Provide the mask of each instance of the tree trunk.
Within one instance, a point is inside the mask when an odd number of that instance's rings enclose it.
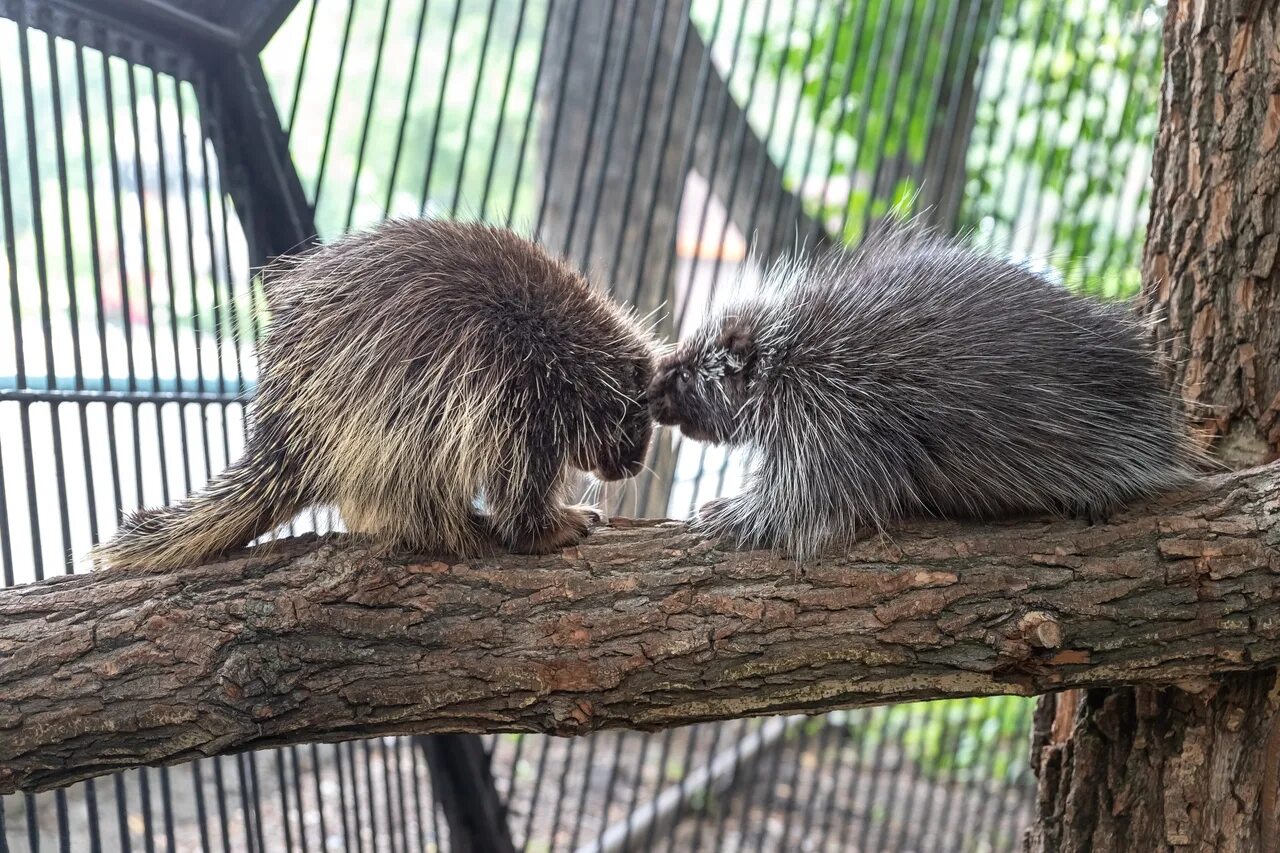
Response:
[[[407,556],[381,559],[344,538],[289,540],[215,564],[165,573],[120,568],[0,590],[0,792],[59,785],[118,769],[278,745],[399,734],[517,731],[574,735],[605,727],[648,729],[763,714],[804,713],[928,698],[1037,693],[1068,687],[1203,682],[1214,674],[1280,665],[1280,464],[1216,478],[1091,528],[1080,522],[1035,520],[984,525],[916,524],[799,568],[768,552],[727,552],[675,522],[633,522],[597,532],[576,547],[542,557],[500,554],[465,562]]]
[[[1144,265],[1144,303],[1205,441],[1228,466],[1239,467],[1277,458],[1280,448],[1280,271],[1275,264],[1280,237],[1280,14],[1276,0],[1219,3],[1208,0],[1173,0],[1166,11],[1162,113],[1154,160],[1154,188]],[[1033,760],[1040,777],[1038,821],[1026,838],[1029,851],[1153,850],[1274,851],[1280,848],[1280,682],[1274,669],[1170,687],[1141,686],[1045,697],[1039,710]]]

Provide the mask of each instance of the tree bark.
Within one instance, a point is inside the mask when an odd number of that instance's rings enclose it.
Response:
[[[1105,527],[1050,519],[980,525],[919,524],[804,567],[766,553],[726,551],[675,522],[621,522],[558,554],[542,557],[498,555],[463,563],[429,559],[380,559],[342,537],[290,540],[218,563],[168,574],[125,569],[69,576],[0,592],[0,792],[50,788],[115,770],[279,745],[393,734],[517,731],[574,735],[605,727],[648,729],[752,715],[809,712],[927,698],[1036,693],[1084,685],[1200,683],[1216,672],[1262,669],[1280,663],[1280,464],[1216,478],[1117,517]]]
[[[1280,204],[1280,30],[1276,0],[1216,3],[1205,0],[1174,0],[1166,11],[1162,113],[1154,160],[1154,188],[1144,264],[1144,304],[1205,442],[1230,466],[1239,467],[1276,459],[1280,452],[1280,271],[1276,266]],[[1028,851],[1152,850],[1273,851],[1280,849],[1280,682],[1274,669],[1170,687],[1143,686],[1059,694],[1041,699],[1032,761],[1039,774],[1039,819],[1026,838]]]

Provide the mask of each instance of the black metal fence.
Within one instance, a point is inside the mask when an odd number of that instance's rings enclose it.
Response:
[[[86,568],[77,560],[133,506],[166,502],[196,487],[238,454],[263,317],[252,271],[275,254],[396,214],[466,215],[513,226],[574,258],[618,298],[659,314],[669,337],[697,322],[714,299],[757,286],[761,267],[781,255],[858,237],[891,211],[911,212],[1044,264],[1070,284],[1113,297],[1135,290],[1158,94],[1163,3],[1154,0],[53,0],[0,0],[0,215],[6,300],[0,300],[0,568],[5,586]],[[109,776],[48,794],[6,797],[0,805],[0,850],[490,850],[1011,850],[1030,810],[1026,700],[1000,698],[699,726],[653,735],[605,733],[574,741],[532,736],[395,739],[283,749]],[[605,498],[624,513],[677,515],[740,484],[738,458],[663,435],[650,462],[654,473]],[[331,530],[339,521],[322,507],[290,528]]]

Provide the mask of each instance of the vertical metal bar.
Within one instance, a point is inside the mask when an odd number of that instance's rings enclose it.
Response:
[[[95,780],[87,780],[84,789],[86,814],[86,824],[90,853],[98,853],[102,851],[100,817]],[[3,836],[3,828],[0,826],[0,836]],[[4,807],[0,806],[0,812]]]
[[[622,850],[629,852],[631,839],[631,816],[636,812],[643,780],[642,776],[651,743],[656,739],[657,735],[642,735],[640,737],[640,749],[636,759],[635,782],[632,788],[631,795],[623,815],[624,827],[623,840],[621,846]],[[664,738],[669,741],[672,729],[668,729],[664,734]],[[665,758],[665,749],[662,754]]]
[[[590,265],[600,203],[605,190],[606,177],[612,154],[623,82],[627,75],[628,60],[634,44],[634,27],[637,16],[637,0],[631,0],[625,13],[626,27],[622,37],[623,49],[618,59],[618,67],[607,103],[606,128],[595,188],[587,218],[586,242],[580,257],[583,266]],[[666,8],[666,0],[660,0],[656,5],[657,12],[656,17],[658,32],[646,51],[645,68],[642,72],[641,123],[645,122],[653,81],[653,69],[657,46]],[[635,176],[636,165],[633,159],[629,164],[630,175]],[[615,245],[621,242],[623,230],[620,229]],[[611,277],[607,283],[612,290],[616,286]],[[566,232],[572,240],[573,228]],[[588,153],[590,149],[590,136],[587,145]]]
[[[379,737],[375,742],[378,750],[381,767],[383,801],[387,830],[388,848],[391,853],[395,853],[396,849],[395,840],[398,822],[394,813],[390,774],[390,763],[384,738]]]
[[[723,819],[728,810],[742,762],[737,759],[733,764],[729,777],[722,790],[718,790],[713,777],[711,781],[712,787],[708,787],[706,800],[697,813],[692,840],[690,844],[691,849],[698,850],[702,849],[702,839],[704,830],[713,810],[719,812],[717,816],[717,830],[713,838],[712,850],[718,850],[722,841]],[[753,723],[748,717],[738,721],[731,739],[732,744],[738,744],[747,736],[748,730]],[[714,748],[708,752],[708,763],[716,761],[716,753]],[[718,802],[723,794],[724,802]],[[716,724],[726,726],[728,723]]]
[[[164,837],[169,850],[179,849],[174,834],[173,809],[173,790],[169,785],[169,767],[160,766],[160,814],[164,822]]]
[[[520,144],[515,162],[516,169],[512,184],[512,191],[505,220],[506,227],[510,228],[513,221],[518,195],[518,190],[525,160],[527,145],[531,137],[532,124],[536,106],[538,89],[541,83],[551,25],[557,0],[547,0],[546,15],[543,22],[543,27],[537,63],[531,88],[530,99],[526,109]],[[581,0],[572,0],[572,2],[581,2]]]
[[[897,99],[897,94],[902,74],[902,68],[915,10],[915,3],[903,4],[901,16],[898,20],[888,75],[889,81],[885,97],[882,103],[882,109],[891,115]],[[874,147],[870,149],[876,158],[877,174],[884,155],[883,147],[888,133],[888,121],[878,134]],[[865,232],[877,189],[873,181],[869,189],[861,227],[858,233],[860,238]],[[849,240],[848,225],[853,195],[844,207],[840,235],[840,239]],[[874,111],[864,106],[860,118],[865,133],[867,123],[866,118]],[[863,148],[860,134],[857,158],[861,160]],[[868,72],[868,80],[873,80],[874,76]],[[852,171],[856,172],[857,160]]]
[[[570,842],[568,849],[573,852],[577,850],[586,813],[587,794],[591,786],[592,773],[595,766],[595,757],[598,735],[591,735],[587,738],[587,753],[584,765],[582,782],[574,813],[574,819]],[[566,784],[562,782],[562,793]],[[565,777],[567,783],[567,773]]]
[[[763,241],[764,257],[770,257],[774,247],[775,236],[781,233],[782,211],[785,202],[788,209],[787,220],[792,219],[798,211],[796,206],[802,204],[803,182],[807,179],[817,135],[818,110],[815,110],[813,133],[811,133],[803,168],[796,183],[796,190],[788,201],[785,193],[779,191],[773,208],[770,228]],[[836,5],[834,21],[822,70],[816,104],[824,105],[831,80],[835,54],[849,4],[841,3]],[[786,143],[781,161],[778,165],[779,176],[784,180],[792,162],[803,98],[797,96],[785,136]],[[813,7],[806,49],[801,68],[807,69],[811,63],[815,49],[819,42],[819,24],[823,21],[822,6]],[[759,186],[763,177],[763,159],[753,182],[754,199],[749,219],[753,224],[763,193]],[[862,32],[859,27],[850,48],[849,68],[854,66],[852,53]],[[765,140],[772,137],[773,118]],[[865,21],[867,4],[863,4],[862,20]],[[780,111],[775,99],[774,117]],[[778,93],[782,88],[782,79],[778,80]]]
[[[332,91],[330,99],[324,139],[318,164],[312,202],[314,207],[318,209],[323,191],[323,182],[332,140],[343,73],[345,67],[352,28],[352,23],[356,4],[355,0],[348,0],[342,38]]]
[[[610,3],[605,25],[606,37],[596,69],[596,84],[593,90],[582,157],[579,161],[572,186],[572,202],[569,219],[565,232],[562,253],[570,257],[574,238],[574,233],[582,200],[581,195],[596,129],[601,97],[604,87],[610,55],[613,45],[613,31],[618,3]],[[624,50],[620,58],[618,76],[621,77],[625,70],[626,57],[630,49],[634,22],[634,0],[632,0],[630,11],[621,39]],[[607,164],[602,156],[601,168],[602,173]],[[588,228],[594,228],[594,222],[588,222]],[[564,83],[562,78],[561,85],[563,91]],[[544,188],[544,198],[548,195]]]
[[[575,738],[564,742],[563,761],[557,775],[556,794],[550,832],[551,832],[550,843],[554,844],[554,840],[559,831],[563,807],[566,796],[566,788],[573,764],[574,753],[578,743]]]
[[[411,740],[406,740],[410,763],[410,771],[412,782],[412,796],[417,825],[417,838],[420,850],[427,850],[428,846],[427,835],[427,826],[422,806],[421,788],[425,780],[420,769],[418,759],[418,751]],[[439,840],[433,833],[430,842],[439,848]],[[434,802],[429,803],[434,819]]]
[[[123,333],[125,339],[127,390],[134,392],[138,391],[137,372],[134,350],[133,328],[126,248],[124,233],[120,152],[117,147],[114,89],[109,59],[104,55],[102,59],[102,81],[107,131],[117,258],[118,285],[120,289]],[[141,448],[138,407],[131,404],[128,408],[137,500],[141,504],[144,500],[141,467]],[[116,500],[117,523],[124,505],[122,500]],[[122,785],[118,792],[123,795],[124,789]]]
[[[41,847],[38,819],[38,810],[36,804],[36,798],[32,793],[24,794],[25,818],[30,853],[40,853]]]
[[[735,153],[734,161],[730,168],[728,197],[721,201],[725,214],[715,245],[722,247],[731,222],[731,215],[739,184],[745,134],[751,131],[747,119],[755,98],[764,50],[762,42],[755,54],[748,87],[748,103],[741,109],[731,146]],[[765,159],[769,157],[769,144],[772,140],[776,119],[780,106],[782,87],[780,81],[775,90],[770,118],[762,144],[762,152],[752,179],[753,199],[748,223],[754,223],[754,217],[760,198]],[[706,228],[719,151],[718,144],[713,155],[711,173],[708,177],[708,194],[701,211],[697,233],[699,242]],[[684,283],[690,295],[686,296],[678,311],[676,330],[680,333],[690,303],[696,264],[691,263]],[[713,305],[718,290],[723,251],[717,251],[712,266],[709,291],[705,306]],[[708,448],[705,444],[701,449],[697,475],[693,484],[693,498],[697,500],[705,473]],[[719,468],[715,492],[719,494],[722,489],[731,458],[727,454]],[[770,0],[765,1],[761,22],[761,30],[767,29],[771,8]],[[794,27],[798,4],[792,4],[786,32],[791,32]],[[726,79],[725,94],[726,100],[732,96]],[[724,117],[723,113],[719,125],[720,135],[724,130]]]
[[[358,197],[359,185],[369,134],[373,124],[372,117],[382,66],[391,8],[391,0],[384,0],[377,44],[369,88],[352,175],[352,182],[346,214],[344,228],[349,230],[353,222],[355,209]]]
[[[348,814],[347,784],[342,753],[344,744],[337,743],[333,745],[335,771],[338,779],[339,809],[340,821],[342,829],[343,847],[349,849],[353,847],[355,843],[352,838]]]
[[[712,46],[719,34],[724,8],[724,0],[717,0],[716,11],[699,63],[698,75],[694,84],[693,111],[690,117],[682,150],[681,164],[677,173],[678,187],[675,197],[677,204],[683,197],[693,158],[698,131],[706,99],[709,74],[716,73],[711,58]],[[659,165],[654,171],[650,187],[649,202],[645,225],[641,232],[641,243],[635,281],[632,288],[632,303],[636,300],[644,281],[644,275],[656,203],[662,159],[662,148],[655,153]],[[664,288],[671,280],[671,269],[675,259],[674,244],[678,217],[674,217],[663,244],[672,247],[659,282]],[[674,99],[681,63],[676,64],[668,94]],[[664,114],[664,130],[661,135],[665,141],[670,131],[669,122]],[[683,35],[687,39],[689,21],[682,21]],[[682,41],[678,54],[682,57],[686,46]],[[674,111],[674,100],[668,103],[669,110]],[[735,46],[740,42],[735,37]]]
[[[1146,36],[1143,51],[1130,63],[1125,97],[1115,135],[1105,149],[1123,163],[1136,155],[1143,143],[1137,140],[1126,140],[1125,127],[1131,127],[1138,114],[1138,107],[1145,106],[1151,110],[1152,104],[1134,104],[1135,81],[1138,68],[1149,62],[1153,76],[1161,74],[1160,59],[1162,48],[1162,40],[1158,27]],[[1110,240],[1107,245],[1101,266],[1105,271],[1111,269],[1118,241]],[[1117,192],[1111,221],[1116,222],[1125,203],[1123,192]],[[1129,141],[1128,151],[1121,145],[1122,141]],[[1136,239],[1129,243],[1138,243]],[[1127,257],[1126,262],[1133,262]],[[1152,140],[1147,139],[1148,146]]]
[[[254,810],[254,826],[255,836],[259,851],[263,853],[269,849],[265,844],[264,836],[262,800],[261,796],[257,763],[258,752],[250,752],[244,754],[248,770],[249,782]]]
[[[803,763],[802,758],[807,751],[810,743],[817,740],[811,736],[812,726],[821,723],[825,734],[825,719],[811,717],[798,727],[795,760],[788,763],[791,772],[787,795],[783,808],[784,815],[780,845],[785,850],[791,833],[793,817],[797,809],[798,790],[800,786],[800,771]],[[810,777],[811,786],[816,786],[815,768],[808,770],[806,775]],[[785,737],[778,746],[778,752],[787,749]],[[818,745],[818,757],[821,757],[821,746]],[[816,792],[810,792],[813,799]]]
[[[46,34],[47,60],[49,67],[54,130],[56,171],[59,187],[59,202],[66,292],[72,344],[74,388],[83,389],[84,375],[80,336],[79,298],[73,254],[70,203],[68,197],[69,171],[66,154],[63,93],[54,37]],[[67,502],[66,473],[63,457],[63,438],[60,422],[60,406],[55,402],[49,402],[53,430],[56,483],[59,497],[59,517],[63,548],[64,574],[73,573],[71,532]],[[76,407],[81,441],[82,461],[92,536],[96,538],[96,525],[91,455],[89,451],[86,406],[79,403]],[[55,792],[55,808],[61,849],[70,849],[70,835],[66,791],[61,788]],[[49,388],[57,387],[56,375],[49,375]]]
[[[572,57],[572,49],[565,49],[559,74],[556,78],[557,94],[553,111],[550,136],[547,150],[555,152],[560,133],[563,115],[563,108],[567,90],[565,83]],[[550,185],[554,172],[555,162],[545,164],[543,185],[533,232],[535,239],[539,238],[545,218],[549,194],[545,189]],[[566,44],[571,44],[576,31],[583,0],[575,0],[568,22],[568,33]],[[552,26],[553,18],[549,11],[546,25],[548,29]]]
[[[460,15],[462,0],[454,0],[454,7],[444,65],[442,70],[436,102],[436,110],[434,115],[432,131],[420,197],[419,210],[426,211],[429,199],[431,180],[438,151],[439,134],[444,115],[446,90],[454,53],[454,48]]]
[[[804,849],[814,829],[814,821],[817,816],[817,807],[821,782],[825,780],[830,780],[829,799],[834,800],[837,792],[836,784],[839,768],[840,743],[832,743],[835,737],[836,727],[828,715],[822,717],[822,731],[818,739],[818,760],[815,769],[809,773],[810,779],[810,790],[805,802],[803,819],[798,830],[799,834],[797,845]],[[825,833],[820,831],[818,837],[820,845],[825,837]],[[784,834],[783,845],[788,839]]]
[[[141,805],[143,818],[144,850],[148,853],[154,853],[155,847],[155,838],[151,791],[149,775],[143,767],[138,774],[139,784],[139,797]]]
[[[22,83],[32,229],[35,240],[36,268],[45,358],[45,374],[46,388],[55,381],[55,366],[53,354],[43,220],[31,74],[31,62],[28,42],[29,36],[23,7],[19,7],[17,21]],[[28,510],[35,577],[38,581],[44,577],[43,538],[40,528],[34,469],[29,404],[25,402],[19,405],[20,429],[27,483]],[[50,406],[51,412],[56,422],[56,407]],[[13,299],[16,306],[20,300],[15,292]]]
[[[947,699],[936,703],[941,717],[940,724],[933,730],[933,737],[929,743],[924,744],[923,749],[926,754],[946,755],[954,754],[954,750],[945,750],[944,737],[947,730],[948,712],[951,705]],[[936,797],[931,785],[930,794],[925,801],[922,808],[913,816],[913,822],[917,828],[918,834],[917,838],[918,843],[925,844],[931,836],[930,832]],[[941,773],[938,780],[941,781]]]
[[[240,796],[245,840],[245,850],[249,853],[256,851],[263,853],[260,846],[255,846],[254,825],[255,811],[253,810],[249,796],[249,784],[246,763],[250,754],[243,753],[234,755],[233,760],[236,766],[238,786],[238,791]]]
[[[602,830],[606,829],[612,824],[609,813],[615,797],[619,770],[631,733],[626,730],[620,730],[616,735],[612,761],[609,769],[604,788],[605,797],[601,811],[601,824]],[[576,844],[572,847],[576,849]]]
[[[287,749],[287,764],[291,769],[289,776],[297,817],[298,844],[301,851],[311,850],[307,836],[306,817],[307,811],[304,797],[303,770],[298,747],[291,745]],[[321,808],[322,804],[318,801],[316,806]],[[321,847],[323,847],[323,836],[321,836]],[[285,747],[280,747],[281,751],[285,751]],[[312,768],[315,773],[319,768]]]
[[[658,57],[665,25],[668,0],[658,0],[655,4],[656,11],[649,35],[649,41],[641,77],[640,119],[632,134],[626,159],[628,175],[620,207],[624,217],[629,216],[638,177],[642,143],[647,139],[646,133],[656,77]],[[680,11],[681,17],[676,36],[676,47],[672,57],[672,66],[669,78],[670,82],[664,103],[664,129],[658,138],[657,157],[659,162],[669,140],[677,84],[687,41],[691,0],[684,0]],[[614,246],[611,260],[608,267],[608,282],[617,291],[617,274],[626,241],[621,230]],[[583,257],[589,257],[591,241]],[[635,304],[637,296],[633,294],[630,303]],[[601,185],[606,172],[601,169]]]
[[[450,217],[456,216],[464,181],[468,156],[476,111],[480,98],[480,90],[484,77],[484,70],[490,44],[497,0],[490,0],[485,21],[477,67],[476,76],[464,129],[463,143],[450,206]]]
[[[128,808],[125,782],[123,772],[116,772],[113,777],[116,807],[117,830],[122,853],[130,853],[132,846],[128,816]]]
[[[347,764],[349,771],[351,784],[353,828],[357,851],[363,850],[364,844],[360,802],[358,773],[356,768],[354,743],[348,741],[342,745],[346,754]],[[376,853],[376,838],[374,849]]]
[[[317,744],[313,743],[309,745],[309,752],[313,790],[316,802],[319,831],[319,849],[327,849],[329,835],[325,816],[326,810],[326,804],[322,792],[322,769],[319,750]],[[305,815],[303,820],[305,824]]]
[[[368,808],[367,815],[371,838],[370,848],[376,853],[378,846],[378,826],[375,788],[373,782],[371,766],[372,762],[369,744],[368,740],[360,740],[359,745],[362,759],[362,766],[364,773],[364,783],[367,796],[366,800]]]
[[[704,730],[709,728],[711,733],[711,741],[706,751],[709,760],[715,753],[721,726],[714,723],[706,726],[697,725],[689,727],[685,752],[681,767],[681,777],[676,787],[679,793],[675,809],[667,827],[667,842],[666,849],[670,852],[675,850],[675,841],[677,830],[684,815],[688,793],[688,782],[697,754],[697,743]]]
[[[843,128],[847,115],[854,76],[861,56],[859,52],[871,3],[860,4],[860,11],[853,32],[844,75],[836,91],[845,94],[838,99],[839,107],[833,128]],[[791,220],[801,202],[798,194],[787,202],[787,213],[784,217],[780,212],[783,199],[780,193],[775,220],[778,224],[766,245],[770,255],[781,236],[781,223]],[[828,168],[819,197],[823,202],[827,198],[831,182],[834,178],[836,162],[835,149],[837,131],[832,134],[832,147],[828,157]],[[818,95],[818,104],[824,103],[833,68],[833,62],[838,39],[832,38],[828,54],[826,69]],[[809,174],[816,149],[817,132],[810,135],[800,174],[805,179]],[[837,33],[843,24],[844,4],[841,4],[836,25]],[[882,4],[879,13],[880,27],[886,19],[887,4]],[[813,233],[805,233],[805,242],[813,237]],[[842,241],[844,234],[838,234],[836,238]],[[860,108],[864,102],[859,101]]]
[[[209,390],[204,358],[205,340],[201,317],[201,311],[195,255],[195,223],[192,211],[191,196],[190,164],[187,151],[186,118],[180,81],[173,79],[173,98],[175,102],[178,131],[176,136],[185,231],[185,242],[192,309],[191,320],[196,362],[196,387],[198,392],[205,393]],[[208,403],[201,403],[196,407],[199,413],[201,446],[205,477],[214,475],[208,420]],[[221,345],[215,322],[214,339],[219,377],[221,374]],[[216,277],[212,277],[211,284],[216,290]],[[222,408],[225,422],[225,404]]]
[[[288,787],[284,762],[284,751],[279,748],[272,750],[276,772],[278,793],[280,800],[280,819],[284,840],[285,850],[291,852],[293,848],[293,836],[290,824],[290,803],[288,793]]]
[[[661,793],[665,779],[667,761],[675,731],[674,729],[668,729],[664,734],[657,764],[658,776],[654,783],[653,797],[657,798]],[[646,831],[642,850],[649,851],[655,850],[654,843],[654,837],[656,832],[657,822],[651,820]],[[638,779],[636,788],[637,794],[642,786],[642,780]]]
[[[751,782],[754,778],[754,768],[760,759],[758,756],[751,764],[750,775],[739,788],[739,782],[743,767],[741,762],[735,762],[726,790],[725,802],[717,818],[714,839],[711,849],[716,852],[722,847],[733,806],[732,795],[736,790],[742,790],[744,837],[740,839],[740,845],[745,842],[746,810],[751,797]],[[750,726],[760,726],[758,721],[748,722],[744,720],[739,730],[739,735],[744,735]],[[700,832],[701,827],[697,826],[694,832]]]
[[[691,757],[683,769],[684,776],[680,784],[681,795],[668,830],[668,850],[676,851],[676,836],[685,807],[687,784],[695,760]],[[709,729],[711,738],[704,752],[703,762],[709,766],[716,758],[721,735],[729,725],[728,721],[706,724],[705,728]],[[702,818],[710,807],[710,801],[715,783],[714,776],[709,774],[706,781],[707,786],[703,791],[703,801],[696,809],[697,816],[695,836],[700,835]],[[703,727],[699,725],[698,729],[699,733]],[[691,747],[690,753],[695,753]]]
[[[141,149],[141,136],[139,122],[139,107],[135,77],[135,66],[131,63],[125,63],[127,87],[133,136],[135,178],[137,182],[140,223],[141,254],[151,365],[151,383],[153,392],[159,391],[159,363],[156,335],[157,326],[151,274],[151,250],[146,212],[146,179]],[[155,408],[158,442],[158,459],[161,475],[162,503],[170,503],[165,433],[160,403]],[[134,457],[138,467],[139,489],[138,496],[140,505],[145,503],[141,480],[141,455]]]
[[[392,205],[400,165],[409,113],[411,105],[416,102],[413,95],[421,49],[424,42],[424,30],[429,5],[427,0],[420,0],[413,44],[406,82],[405,92],[401,102],[401,108],[391,166],[383,208],[384,214],[389,213]]]
[[[400,845],[402,850],[408,851],[412,849],[409,835],[408,818],[409,814],[405,794],[404,775],[406,769],[403,753],[404,746],[411,741],[406,738],[395,738],[392,742],[392,751],[395,757],[395,766],[396,798],[400,818],[397,824],[396,829],[400,837]]]
[[[154,109],[157,159],[157,187],[160,199],[160,217],[165,284],[169,303],[169,319],[174,362],[175,386],[182,389],[184,381],[183,361],[179,337],[177,295],[173,262],[173,248],[169,204],[169,187],[166,146],[164,140],[162,99],[158,72],[150,68],[152,104]],[[185,493],[191,492],[190,456],[186,432],[186,407],[179,403],[177,407],[179,445],[182,459],[182,487]],[[166,813],[171,809],[168,799],[167,772],[162,769],[162,776]],[[156,404],[157,424],[161,423],[163,416],[162,405]],[[166,455],[167,445],[162,438],[159,450],[162,458]],[[153,376],[153,383],[158,388],[159,376]],[[142,161],[139,157],[139,170],[142,171]],[[165,503],[171,499],[166,493]],[[145,194],[141,201],[145,205]]]
[[[103,390],[112,390],[112,370],[107,345],[106,312],[98,228],[98,211],[94,176],[96,160],[94,156],[88,104],[88,89],[84,58],[85,48],[81,45],[75,45],[75,72],[79,97],[79,115],[81,127],[81,141],[84,152],[86,197],[91,268],[95,299],[96,321]],[[114,500],[113,505],[119,509],[122,502],[122,492],[113,405],[104,406],[104,414]],[[95,492],[90,490],[88,494],[91,543],[96,544],[99,540]],[[86,468],[86,481],[91,484],[95,481]],[[106,59],[102,56],[102,74],[106,75]]]
[[[527,850],[533,837],[533,825],[542,789],[542,784],[545,777],[546,767],[551,738],[544,735],[541,739],[541,750],[530,796],[529,808],[526,818],[523,836],[522,848]],[[437,792],[437,800],[439,797],[439,792]]]
[[[197,760],[190,763],[193,788],[196,806],[198,828],[202,853],[210,853],[211,848],[207,820],[207,812],[203,782],[201,775],[201,762]]]
[[[306,27],[293,89],[293,96],[289,111],[288,122],[284,129],[287,141],[290,137],[295,126],[298,108],[301,102],[302,87],[305,80],[305,70],[310,51],[311,41],[319,0],[312,0]]]
[[[230,822],[228,810],[222,757],[214,757],[209,760],[213,766],[215,785],[215,795],[218,812],[220,832],[223,853],[231,853]]]
[[[922,744],[919,755],[912,759],[903,743],[900,749],[902,757],[896,774],[899,780],[905,782],[906,797],[895,797],[891,805],[898,813],[898,825],[893,844],[896,849],[904,849],[904,845],[910,844],[918,850],[925,840],[919,833],[920,825],[914,818],[921,810],[921,805],[916,802],[916,784],[920,777],[923,764],[930,759]],[[919,709],[920,719],[913,718],[907,730],[929,730],[940,709],[937,702],[922,703]],[[902,762],[910,762],[910,771],[904,774]],[[932,801],[932,791],[929,787],[925,802]],[[964,824],[972,829],[973,824]]]
[[[868,773],[865,759],[876,725],[883,725],[883,721],[876,718],[883,716],[879,707],[857,712],[858,717],[857,744],[854,757],[850,765],[851,771],[847,786],[847,795],[843,800],[848,803],[848,813],[845,817],[842,837],[852,838],[852,829],[849,825],[850,820],[856,812],[859,794]],[[871,801],[869,797],[866,812],[868,819],[871,812]]]
[[[519,0],[517,16],[499,104],[497,121],[489,153],[483,186],[477,212],[482,220],[487,219],[487,207],[493,179],[496,171],[497,153],[502,137],[503,126],[507,117],[509,97],[513,81],[516,58],[527,13],[527,0]],[[534,97],[536,97],[536,78],[534,84]],[[539,68],[542,62],[539,56]]]
[[[877,745],[870,774],[866,811],[868,818],[862,825],[858,834],[860,849],[866,849],[871,837],[872,827],[870,817],[875,807],[877,795],[884,777],[884,764],[887,750],[886,745],[890,739],[901,734],[901,724],[890,728],[890,718],[895,708],[891,706],[883,709],[880,721],[880,739]],[[884,823],[888,821],[887,811],[876,829],[882,833]]]
[[[229,348],[238,393],[243,395],[246,391],[242,363],[243,338],[240,328],[239,312],[235,296],[229,254],[229,246],[222,246],[222,264],[219,263],[219,246],[216,238],[213,178],[203,135],[199,139],[199,157],[203,203],[202,210],[206,224],[206,237],[210,254],[209,271],[214,300],[213,311],[215,341],[217,352],[218,374],[217,388],[220,394],[227,394],[226,368],[221,343],[225,334],[230,333],[231,337]],[[222,426],[222,448],[225,462],[231,462],[230,435],[232,428],[228,407],[225,403],[221,406]],[[197,77],[195,85],[206,91],[211,84],[205,78]],[[225,198],[219,175],[218,198]],[[201,122],[213,122],[218,119],[201,115]],[[225,285],[225,294],[219,287],[220,277]],[[226,225],[224,207],[222,211],[224,230]],[[219,318],[219,305],[223,312],[223,317]]]

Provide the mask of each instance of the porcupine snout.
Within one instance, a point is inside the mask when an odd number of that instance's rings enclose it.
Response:
[[[648,390],[649,409],[654,421],[663,425],[679,427],[683,435],[695,440],[716,444],[729,441],[733,431],[730,414],[727,410],[724,399],[707,379],[695,361],[688,360],[677,354],[661,360]]]

